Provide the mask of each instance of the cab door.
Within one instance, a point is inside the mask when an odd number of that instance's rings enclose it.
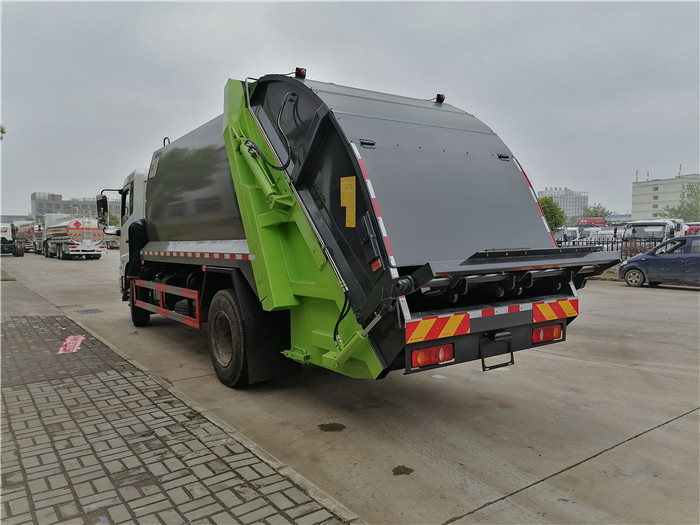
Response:
[[[677,238],[668,241],[660,245],[652,251],[651,255],[646,260],[646,271],[648,282],[664,282],[668,283],[684,281],[685,267],[685,259],[686,239],[681,238]]]
[[[688,239],[684,261],[684,271],[685,275],[684,282],[700,286],[700,237],[695,237],[697,238]]]

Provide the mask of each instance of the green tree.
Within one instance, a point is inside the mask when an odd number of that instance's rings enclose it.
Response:
[[[552,232],[555,232],[561,228],[566,223],[566,216],[562,210],[552,197],[543,197],[538,200],[539,203],[545,218]]]
[[[662,217],[680,219],[686,222],[691,222],[700,221],[700,183],[686,185],[682,192],[680,200],[677,206],[666,206],[660,214]]]
[[[117,215],[111,212],[109,212],[109,217],[108,222],[109,220],[109,226],[117,226],[117,228],[120,224],[120,217]]]
[[[609,210],[599,203],[597,203],[591,206],[583,206],[581,217],[606,217],[614,213],[610,210]]]
[[[6,134],[6,128],[2,125],[0,125],[0,139],[1,141],[4,137],[5,132]]]

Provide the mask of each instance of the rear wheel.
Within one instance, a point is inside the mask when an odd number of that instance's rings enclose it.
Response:
[[[223,384],[232,387],[248,386],[246,347],[242,317],[233,290],[228,289],[217,292],[210,305],[207,330],[212,363],[217,376]]]
[[[24,247],[18,246],[16,246],[13,252],[13,255],[16,257],[23,257],[24,255]]]
[[[642,271],[637,269],[630,269],[624,274],[624,279],[627,285],[633,287],[639,287],[643,285],[645,281],[645,277]]]

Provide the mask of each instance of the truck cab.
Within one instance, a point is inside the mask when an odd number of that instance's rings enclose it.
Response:
[[[145,198],[147,179],[147,173],[142,170],[134,170],[125,178],[122,188],[117,190],[121,197],[120,220],[119,228],[105,227],[104,231],[106,235],[114,235],[119,238],[119,262],[119,284],[122,300],[126,301],[129,297],[129,283],[126,277],[129,260],[129,226],[136,221],[145,217]],[[108,223],[108,214],[107,197],[103,194],[98,197],[98,212],[100,223],[104,225]]]

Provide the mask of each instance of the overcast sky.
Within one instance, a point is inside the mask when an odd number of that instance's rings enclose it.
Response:
[[[553,185],[589,192],[589,200],[620,213],[629,212],[636,170],[642,180],[700,172],[699,2],[393,3],[139,3],[20,3],[0,2],[2,20],[1,121],[7,131],[2,144],[2,214],[29,214],[31,192],[61,193],[65,198],[92,197],[102,189],[120,187],[125,176],[134,169],[148,169],[152,152],[162,145],[163,137],[177,138],[222,112],[225,80],[292,72],[295,66],[305,66],[311,79],[422,98],[445,92],[448,103],[474,114],[497,133],[520,161],[537,191]]]

